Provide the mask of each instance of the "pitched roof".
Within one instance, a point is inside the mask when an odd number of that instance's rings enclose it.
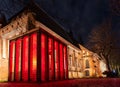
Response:
[[[15,17],[21,13],[26,10],[30,10],[32,12],[36,13],[35,17],[37,18],[34,18],[38,21],[39,21],[44,24],[44,25],[48,27],[53,31],[68,41],[78,48],[80,48],[77,42],[75,42],[77,41],[72,39],[74,38],[71,38],[67,32],[62,28],[64,27],[62,27],[51,17],[42,9],[35,3],[33,2],[31,3],[30,3],[21,11],[12,17]]]

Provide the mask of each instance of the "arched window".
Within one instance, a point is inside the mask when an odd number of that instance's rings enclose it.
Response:
[[[86,60],[86,68],[87,68],[91,67],[89,66],[89,62],[90,61]]]
[[[89,70],[86,70],[85,73],[86,76],[89,76]]]

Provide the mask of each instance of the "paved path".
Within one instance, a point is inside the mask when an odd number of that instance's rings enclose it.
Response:
[[[57,81],[51,82],[37,83],[29,83],[15,82],[10,83],[12,82],[5,82],[7,83],[3,82],[5,83],[0,83],[0,87],[120,87],[120,78],[99,78],[101,79],[95,78],[97,79],[75,79],[71,80]]]

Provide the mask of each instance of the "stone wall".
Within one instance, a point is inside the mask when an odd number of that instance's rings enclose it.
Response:
[[[6,59],[1,58],[0,61],[0,81],[8,81],[8,58]]]

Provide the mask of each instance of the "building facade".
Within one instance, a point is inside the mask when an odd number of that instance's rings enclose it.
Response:
[[[42,10],[38,7],[34,5],[31,5],[34,7],[28,8],[30,9],[26,8],[21,12],[12,18],[10,22],[7,25],[0,29],[0,77],[0,81],[28,81],[37,82],[35,81],[42,82],[58,80],[70,79],[86,77],[91,77],[95,76],[96,77],[101,75],[101,73],[99,67],[99,59],[92,56],[88,56],[91,52],[89,52],[84,49],[80,49],[83,48],[77,44],[74,43],[74,42],[66,32],[50,17]],[[87,52],[87,56],[86,56],[86,52]]]
[[[105,71],[107,71],[107,67],[105,61],[100,58],[99,55],[98,55],[95,53],[89,50],[81,45],[80,44],[81,52],[81,58],[83,61],[83,70],[82,74],[83,72],[83,77],[87,78],[92,77],[105,77],[102,73]]]

